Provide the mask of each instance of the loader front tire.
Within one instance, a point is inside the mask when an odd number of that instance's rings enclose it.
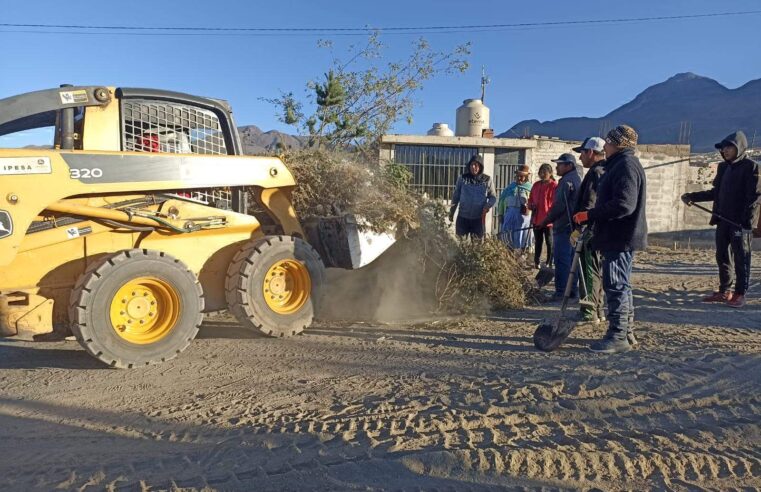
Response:
[[[202,321],[204,302],[201,286],[193,272],[179,260],[160,252],[140,249],[133,249],[106,256],[89,267],[79,279],[71,294],[69,312],[73,333],[85,350],[100,361],[117,368],[139,367],[172,359],[185,349],[195,337]]]
[[[289,236],[268,236],[244,244],[229,266],[226,281],[226,296],[229,310],[243,326],[255,332],[272,337],[283,337],[296,335],[311,325],[324,280],[324,267],[319,255],[311,246],[302,239]]]

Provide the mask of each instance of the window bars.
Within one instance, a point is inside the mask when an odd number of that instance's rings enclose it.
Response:
[[[466,169],[467,164],[472,156],[478,154],[478,148],[462,147],[432,146],[415,145],[394,145],[394,162],[398,164],[404,164],[412,174],[411,187],[426,194],[431,198],[450,201],[457,179]]]
[[[163,153],[199,154],[210,155],[227,155],[228,153],[223,132],[218,117],[211,111],[186,104],[142,99],[124,99],[122,103],[122,147],[124,151]],[[178,195],[200,201],[218,208],[231,209],[231,193],[229,189],[216,188],[181,192]]]

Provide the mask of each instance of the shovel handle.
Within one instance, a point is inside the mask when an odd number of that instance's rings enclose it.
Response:
[[[694,202],[690,205],[695,207],[708,213],[720,220],[724,221],[730,225],[743,229],[741,225],[729,220],[707,208]]]

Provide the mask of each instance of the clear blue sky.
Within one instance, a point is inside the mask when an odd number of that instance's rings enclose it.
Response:
[[[491,125],[499,133],[527,117],[545,120],[568,116],[600,116],[634,97],[638,92],[679,72],[689,71],[715,79],[731,89],[761,77],[761,15],[617,24],[435,34],[425,36],[436,49],[448,50],[465,41],[472,41],[471,69],[466,74],[430,81],[419,96],[413,124],[399,123],[396,133],[424,133],[435,120],[454,124],[455,109],[463,99],[480,96],[480,67],[484,64],[492,81],[487,90],[486,104],[491,107]],[[278,122],[273,107],[258,98],[278,96],[280,90],[302,92],[306,81],[323,73],[329,65],[330,53],[317,47],[317,35],[259,36],[155,36],[48,34],[15,32],[10,28],[0,28],[0,98],[66,83],[163,88],[228,99],[234,107],[238,125],[255,124],[264,129],[293,130]],[[21,23],[202,27],[337,27],[454,25],[562,21],[678,15],[761,9],[759,0],[651,0],[629,1],[591,0],[575,1],[557,0],[464,2],[451,0],[362,2],[358,0],[253,2],[218,0],[214,2],[137,0],[127,2],[30,0],[5,4],[0,22]],[[417,35],[384,35],[387,60],[403,59]],[[333,37],[337,49],[364,39],[360,37]]]

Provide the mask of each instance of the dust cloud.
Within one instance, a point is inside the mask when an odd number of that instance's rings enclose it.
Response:
[[[388,322],[394,322],[429,317],[438,309],[439,305],[436,295],[436,273],[432,265],[425,265],[422,260],[415,241],[403,239],[398,241],[376,260],[361,269],[347,270],[332,268],[327,270],[327,282],[317,313],[317,318],[325,320],[342,320]]]

